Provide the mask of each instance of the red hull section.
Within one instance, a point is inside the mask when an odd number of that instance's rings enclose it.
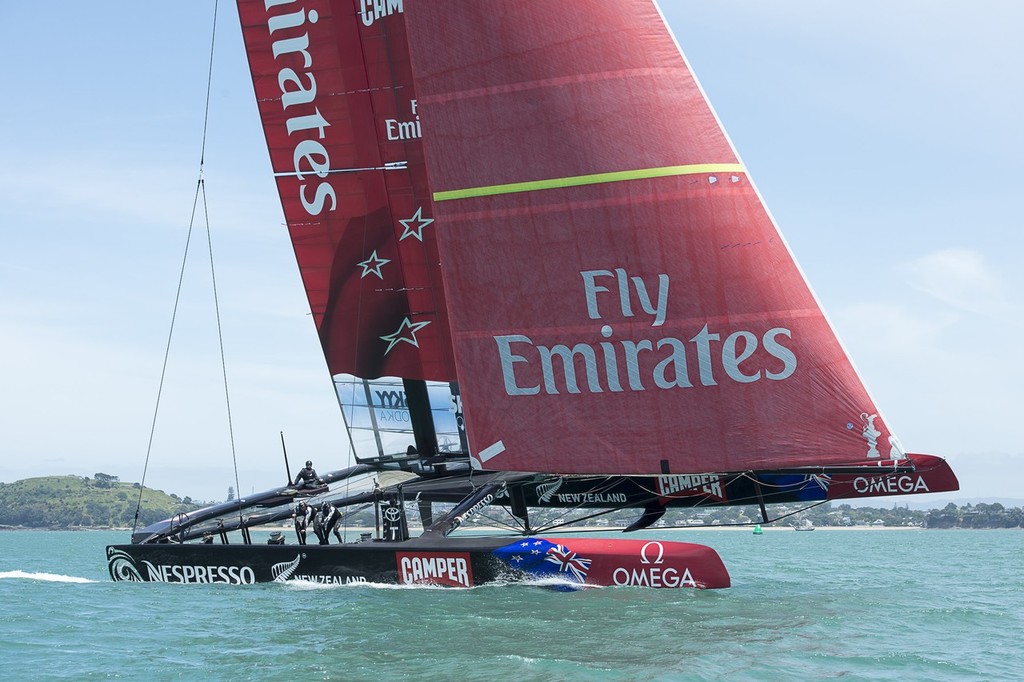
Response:
[[[868,471],[854,475],[848,474],[837,474],[831,476],[828,487],[828,499],[840,499],[859,498],[926,493],[949,492],[959,490],[959,482],[946,460],[936,456],[920,454],[909,454],[910,461],[914,464],[915,471],[907,473],[896,473],[880,471],[875,475]],[[886,461],[878,463],[880,467],[904,464],[907,461],[899,462]]]
[[[586,584],[606,586],[631,586],[661,588],[691,587],[708,589],[727,588],[732,584],[727,569],[715,550],[699,544],[651,540],[636,540],[581,538],[548,538],[552,542],[570,546],[578,555],[591,557],[592,563],[586,577]]]

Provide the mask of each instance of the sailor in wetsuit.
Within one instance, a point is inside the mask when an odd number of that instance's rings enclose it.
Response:
[[[314,509],[304,501],[300,501],[293,513],[294,524],[300,545],[306,545],[307,528],[311,525],[314,514]]]
[[[325,501],[321,506],[320,510],[322,521],[322,526],[319,534],[320,544],[324,545],[329,544],[328,539],[332,530],[339,543],[343,542],[337,525],[340,520],[341,516],[340,512],[330,503]]]
[[[299,471],[293,484],[296,490],[319,487],[322,483],[316,472],[313,468],[311,460],[307,460],[304,468]]]

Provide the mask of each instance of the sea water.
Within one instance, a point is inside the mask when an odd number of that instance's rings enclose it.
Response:
[[[838,677],[856,680],[1023,680],[1024,670],[1024,530],[819,530],[811,533],[769,529],[759,537],[746,530],[647,531],[642,536],[697,542],[717,548],[730,571],[734,587],[719,591],[604,588],[568,593],[519,584],[465,589],[279,584],[244,586],[113,583],[107,574],[104,545],[127,541],[127,532],[0,532],[0,674],[5,680],[88,679],[171,680],[494,680],[796,680]]]

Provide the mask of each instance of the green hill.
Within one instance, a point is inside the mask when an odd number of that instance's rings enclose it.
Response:
[[[116,476],[99,473],[95,478],[75,476],[54,476],[26,479],[5,484],[0,482],[0,525],[34,528],[118,527],[132,527],[141,487],[136,483],[121,483]],[[187,497],[182,499],[175,495],[147,488],[143,492],[139,520],[140,527],[168,518],[177,513],[190,511],[202,507]]]

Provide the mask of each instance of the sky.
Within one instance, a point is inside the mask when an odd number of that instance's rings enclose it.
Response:
[[[203,131],[214,1],[162,3],[41,1],[29,3],[0,2],[0,41],[6,56],[0,124],[0,477],[2,483],[33,476],[106,473],[194,499],[223,500],[230,485],[245,494],[285,482],[280,433],[284,432],[293,473],[309,457],[321,471],[346,466],[346,437],[283,222],[232,2],[220,2],[205,153]],[[946,499],[1024,498],[1024,439],[1016,429],[1024,417],[1024,240],[1019,207],[1023,177],[1024,5],[1007,0],[722,1],[662,0],[662,10],[732,141],[887,421],[909,451],[944,455],[959,476],[962,490]],[[155,430],[154,413],[177,283],[202,157],[232,415],[229,432],[204,230],[194,235]]]

